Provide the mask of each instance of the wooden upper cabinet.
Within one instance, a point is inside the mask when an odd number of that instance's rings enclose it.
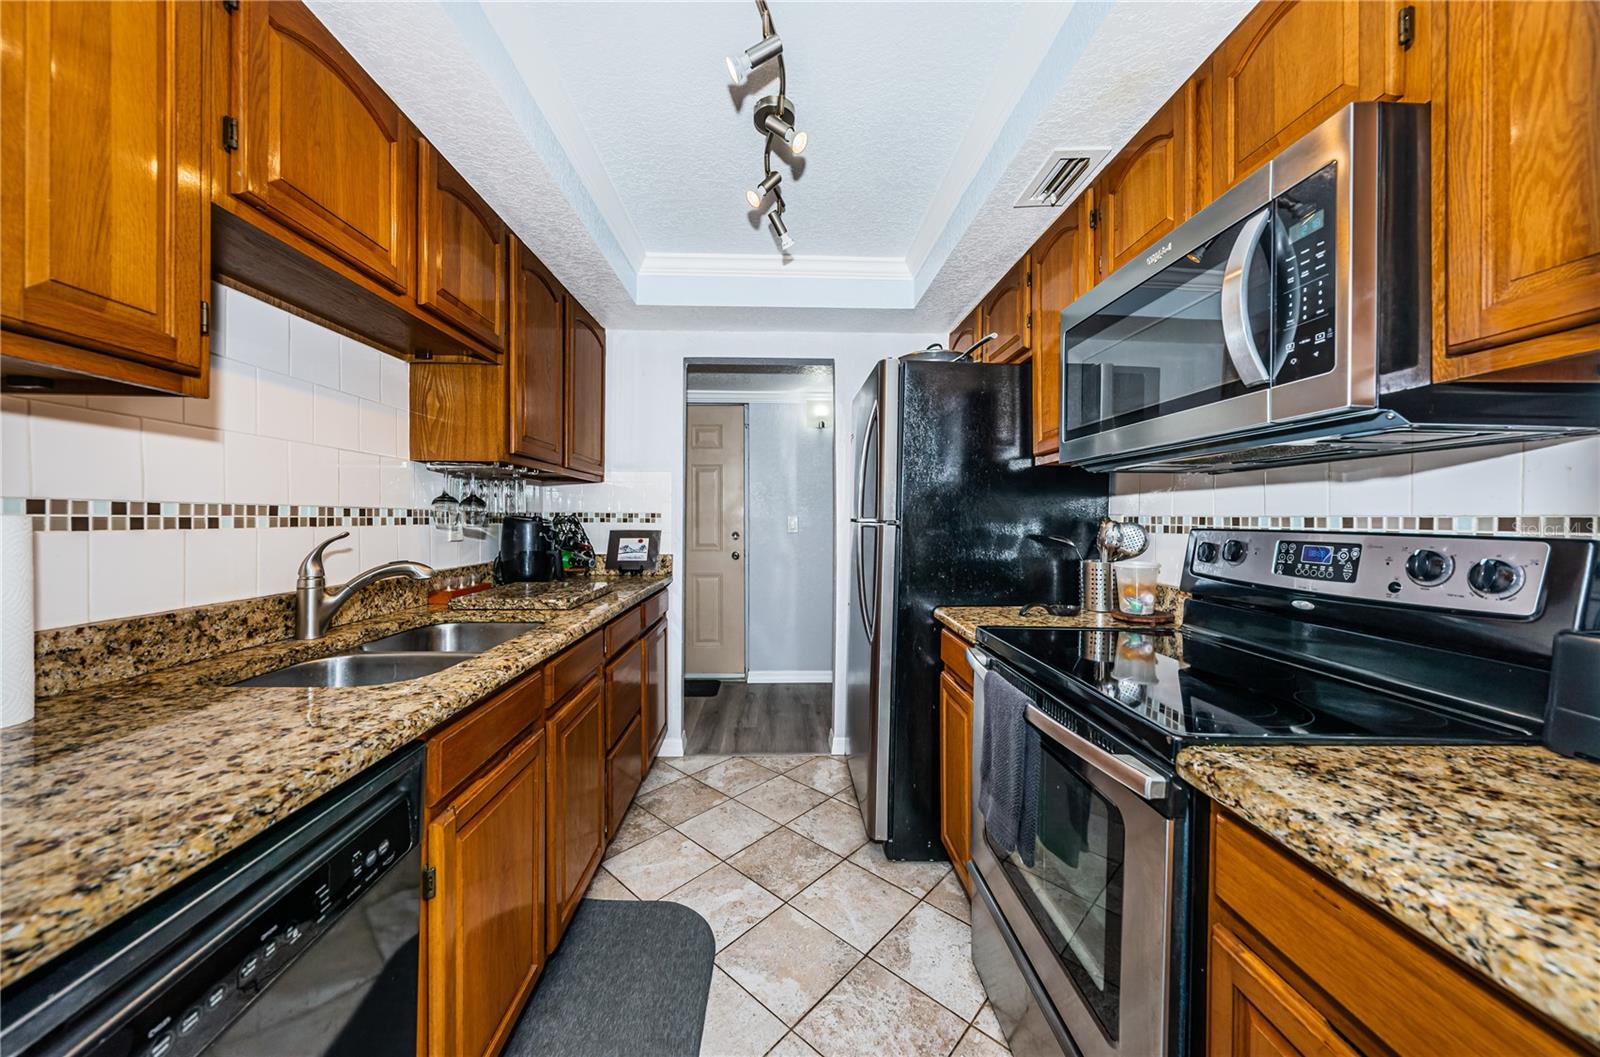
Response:
[[[1220,194],[1350,102],[1400,98],[1405,92],[1409,53],[1398,40],[1398,4],[1376,0],[1283,0],[1259,4],[1214,52],[1209,69],[1213,100],[1213,192]]]
[[[1191,80],[1163,105],[1102,172],[1094,184],[1096,280],[1105,278],[1178,226],[1195,211],[1197,190],[1197,83]]]
[[[480,1057],[499,1052],[546,960],[545,854],[546,739],[541,730],[520,742],[514,750],[432,819],[427,832],[427,857],[436,872],[436,895],[423,904],[427,915],[427,1018],[430,1053]]]
[[[607,788],[603,680],[596,677],[549,719],[546,727],[549,740],[549,842],[547,951],[553,952],[599,863],[604,846],[607,815]]]
[[[1590,2],[1499,4],[1474,1],[1448,5],[1443,104],[1445,167],[1443,220],[1446,245],[1446,355],[1435,376],[1454,377],[1600,351],[1600,90],[1600,5]]]
[[[509,363],[510,452],[558,469],[565,465],[565,290],[529,250],[513,238],[512,329]]]
[[[575,298],[567,298],[567,383],[565,417],[566,467],[575,473],[601,477],[604,470],[605,340],[603,329]]]
[[[378,283],[400,293],[412,291],[417,150],[415,134],[404,115],[302,3],[250,0],[232,15],[231,115],[238,122],[238,144],[232,155],[231,194],[334,254]]]
[[[999,336],[981,349],[983,362],[1006,363],[1020,362],[1028,358],[1032,350],[1031,319],[1031,274],[1029,257],[1025,254],[1002,278],[979,305],[985,333],[994,332]]]
[[[202,331],[202,301],[210,297],[209,172],[204,120],[205,8],[184,2],[6,2],[0,27],[4,93],[0,164],[3,239],[0,243],[0,314],[10,335],[5,342],[6,373],[56,374],[54,368],[74,374],[77,382],[106,378],[191,395],[204,395],[209,348]]]
[[[974,307],[969,313],[955,328],[951,333],[947,347],[952,350],[961,351],[970,347],[982,335],[982,309],[980,305]],[[982,358],[983,350],[979,351],[978,358]]]
[[[1034,456],[1048,456],[1059,450],[1060,406],[1060,325],[1062,310],[1088,291],[1093,282],[1093,258],[1088,219],[1092,203],[1092,189],[1073,201],[1029,253],[1033,275],[1033,316],[1035,323],[1032,363],[1032,435]]]
[[[417,300],[420,305],[472,335],[494,351],[505,349],[508,309],[509,232],[504,223],[432,145],[421,140],[418,159]]]

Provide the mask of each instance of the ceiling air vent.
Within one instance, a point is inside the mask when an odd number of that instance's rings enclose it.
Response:
[[[1089,176],[1108,153],[1104,150],[1058,150],[1051,155],[1023,194],[1015,203],[1015,207],[1058,207],[1071,202],[1083,188]]]

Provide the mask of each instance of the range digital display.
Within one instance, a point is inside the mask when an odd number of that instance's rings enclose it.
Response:
[[[1354,583],[1358,572],[1361,549],[1360,544],[1312,542],[1297,540],[1281,540],[1275,545],[1273,567],[1274,573],[1296,578],[1322,580],[1340,583]]]

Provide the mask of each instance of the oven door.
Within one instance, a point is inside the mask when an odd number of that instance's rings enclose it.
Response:
[[[1162,812],[1170,779],[1129,756],[1112,752],[1071,729],[1052,714],[1058,707],[1029,705],[1024,736],[1038,760],[1031,839],[1019,839],[1015,848],[1005,848],[992,834],[980,807],[973,826],[973,864],[986,899],[998,912],[1002,927],[1026,961],[1022,975],[1035,982],[1076,1049],[1087,1057],[1150,1057],[1169,1053],[1172,1033],[1169,1019],[1173,956],[1173,882],[1175,823]],[[1040,1019],[1022,988],[992,984],[979,965],[1002,1026],[1017,1048],[1018,1036],[1039,1035],[1028,1027]],[[975,727],[987,726],[975,701]],[[985,782],[980,768],[974,782]],[[990,728],[981,737],[997,736]]]

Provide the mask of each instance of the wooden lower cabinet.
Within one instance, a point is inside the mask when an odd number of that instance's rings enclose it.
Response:
[[[645,664],[646,678],[641,731],[642,769],[647,774],[655,760],[665,736],[667,724],[667,695],[669,652],[667,621],[663,617],[648,631],[645,640]]]
[[[1387,1057],[1438,1057],[1442,1055],[1515,1054],[1521,1057],[1575,1057],[1596,1052],[1378,909],[1220,807],[1212,810],[1208,919],[1206,1054],[1210,1057],[1244,1057],[1248,1055],[1383,1055]]]
[[[502,1046],[546,961],[545,843],[546,733],[536,725],[503,759],[432,816],[426,836],[428,861],[435,872],[435,895],[425,906],[427,1038],[430,1053],[474,1057],[496,1053]]]
[[[574,914],[600,860],[605,844],[607,813],[607,789],[604,702],[604,679],[594,678],[567,701],[545,723],[549,742],[549,884],[547,950],[553,951]]]
[[[607,756],[607,840],[614,836],[642,781],[643,773],[643,755],[640,750],[642,721],[636,714],[631,724],[622,734]]]
[[[965,865],[970,857],[972,774],[971,776],[972,701],[970,689],[956,680],[947,668],[940,676],[939,716],[940,740],[940,832],[943,845],[964,888],[971,894],[972,884]]]

